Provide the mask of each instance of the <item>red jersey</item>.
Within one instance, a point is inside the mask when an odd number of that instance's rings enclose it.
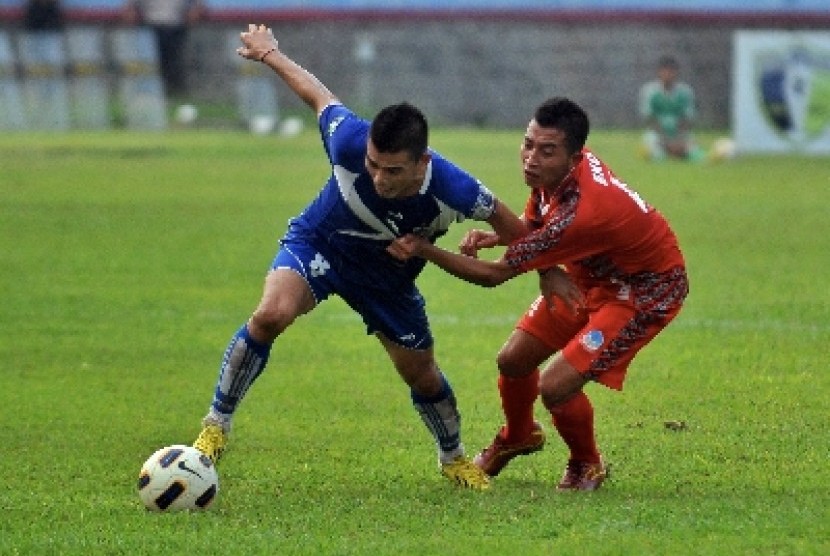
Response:
[[[688,291],[684,260],[676,237],[665,218],[613,174],[611,170],[589,150],[583,149],[582,158],[555,193],[533,188],[523,213],[533,232],[509,245],[505,255],[508,264],[523,271],[546,268],[563,264],[580,288],[587,292],[596,288],[619,293],[622,288],[630,288],[635,305],[641,310],[659,312],[682,302]]]

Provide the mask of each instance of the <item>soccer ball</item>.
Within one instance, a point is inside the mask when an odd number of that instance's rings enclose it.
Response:
[[[262,136],[272,133],[275,128],[277,121],[275,117],[270,115],[255,115],[249,119],[249,129],[252,134]]]
[[[728,137],[722,137],[715,140],[712,146],[711,155],[712,159],[718,161],[729,160],[735,158],[737,150],[734,140]]]
[[[202,510],[208,508],[213,501],[219,489],[218,476],[215,467],[210,459],[194,447],[183,445],[172,445],[158,450],[149,457],[143,465],[139,474],[138,483],[139,498],[148,510],[159,511]]]
[[[287,117],[279,124],[279,135],[286,137],[295,137],[303,132],[304,126],[302,119],[295,117]]]
[[[175,121],[180,125],[185,126],[189,126],[194,124],[198,117],[198,109],[193,104],[184,104],[177,107],[174,114]]]

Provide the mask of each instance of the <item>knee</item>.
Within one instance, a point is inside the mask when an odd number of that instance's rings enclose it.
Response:
[[[558,385],[552,372],[548,370],[540,375],[539,388],[539,395],[544,405],[548,410],[553,411],[556,406],[562,403],[562,397],[561,390]]]
[[[584,387],[586,380],[584,376],[562,359],[558,359],[541,375],[539,385],[541,399],[545,407],[550,411],[555,413],[557,408],[564,404]]]
[[[292,312],[286,310],[277,304],[261,304],[254,312],[251,317],[249,323],[249,329],[254,338],[263,342],[271,342],[289,326],[292,324],[296,317]]]
[[[566,394],[560,390],[540,385],[540,397],[545,407],[553,413],[557,413],[557,408],[564,404],[565,402],[571,394]]]
[[[501,348],[497,355],[496,362],[500,374],[512,378],[523,377],[533,372],[536,367],[535,362],[529,361],[519,349],[515,348],[512,344],[508,343]]]
[[[444,378],[432,356],[425,353],[412,352],[403,357],[393,357],[393,363],[399,375],[413,392],[421,396],[431,398],[436,396],[444,389]]]
[[[436,369],[432,369],[425,372],[415,373],[411,372],[405,375],[401,373],[411,390],[421,396],[429,398],[437,396],[443,389],[443,382],[440,374]]]

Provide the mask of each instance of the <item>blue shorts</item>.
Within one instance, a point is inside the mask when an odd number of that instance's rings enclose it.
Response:
[[[309,286],[318,305],[332,294],[338,295],[361,316],[369,334],[380,332],[393,342],[409,349],[424,350],[432,347],[433,341],[425,308],[425,301],[413,281],[403,288],[397,287],[393,290],[357,284],[344,279],[336,269],[340,265],[331,263],[309,242],[282,239],[281,246],[272,263],[271,269],[290,269],[302,276]]]

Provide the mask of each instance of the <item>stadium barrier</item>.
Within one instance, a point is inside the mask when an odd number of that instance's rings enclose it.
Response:
[[[18,36],[18,57],[22,70],[22,88],[27,125],[32,129],[66,131],[70,126],[69,94],[66,76],[66,60],[63,34],[58,32],[39,32],[37,33],[24,33]]]
[[[16,74],[16,58],[13,51],[10,38],[7,33],[0,31],[0,130],[22,130],[28,127],[19,81]]]
[[[19,32],[15,37],[0,31],[0,130],[39,130],[62,131],[73,129],[105,129],[111,127],[118,114],[123,114],[123,124],[130,129],[161,130],[168,127],[167,110],[163,84],[158,71],[158,56],[155,40],[149,28],[114,29],[108,37],[103,29],[95,27],[74,27],[62,32]]]
[[[105,129],[111,127],[111,119],[109,111],[109,93],[106,63],[104,52],[104,34],[101,29],[89,27],[66,30],[66,47],[68,62],[67,76],[69,81],[71,108],[70,120],[73,127],[84,129]]]

